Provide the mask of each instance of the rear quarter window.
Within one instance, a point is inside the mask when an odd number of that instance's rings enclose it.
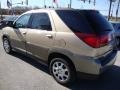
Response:
[[[85,19],[79,12],[79,11],[65,10],[56,10],[56,11],[58,15],[62,20],[72,31],[76,32],[89,33],[93,33],[92,29],[90,27],[88,21],[87,23]]]
[[[106,31],[112,31],[113,29],[112,25],[97,11],[93,10],[56,10],[56,11],[59,16],[63,21],[72,31],[76,32],[89,33],[87,34],[91,33],[102,34],[106,33]]]
[[[89,23],[93,30],[99,34],[104,34],[105,32],[112,31],[113,30],[113,26],[108,22],[106,18],[97,11],[92,10],[94,11],[90,10],[87,10],[89,11],[81,11],[82,13],[86,18],[86,19]]]

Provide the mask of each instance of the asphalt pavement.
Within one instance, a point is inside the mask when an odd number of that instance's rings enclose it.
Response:
[[[118,51],[118,56],[115,65],[113,65],[113,67],[101,75],[99,79],[95,80],[91,80],[79,79],[75,84],[68,87],[63,86],[57,83],[52,77],[49,73],[48,68],[45,66],[32,59],[25,56],[21,54],[15,53],[14,53],[10,55],[5,53],[3,48],[2,46],[2,42],[0,37],[0,89],[1,90],[70,90],[68,89],[75,90],[120,90],[120,54]],[[1,30],[0,32],[0,36],[1,36]]]

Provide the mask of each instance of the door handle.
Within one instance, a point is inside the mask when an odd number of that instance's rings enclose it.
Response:
[[[27,32],[23,32],[22,34],[26,35]]]
[[[46,37],[50,38],[54,37],[51,35],[46,35]]]

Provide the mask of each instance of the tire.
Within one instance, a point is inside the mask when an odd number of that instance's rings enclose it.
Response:
[[[53,58],[50,63],[50,64],[49,68],[50,72],[54,78],[57,82],[63,85],[69,85],[73,83],[76,79],[76,72],[72,64],[69,63],[68,60],[66,60],[62,58]]]
[[[3,45],[5,52],[9,54],[12,53],[12,49],[8,38],[3,38]]]

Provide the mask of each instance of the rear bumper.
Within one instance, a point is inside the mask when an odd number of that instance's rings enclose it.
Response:
[[[104,57],[97,59],[99,60],[101,64],[100,73],[101,73],[107,70],[108,69],[115,63],[117,54],[117,50],[112,51],[111,53]]]
[[[86,57],[82,58],[84,57],[79,57],[79,56],[74,59],[73,61],[76,68],[77,72],[86,73],[86,74],[95,76],[99,75],[103,72],[110,68],[114,63],[116,61],[117,51],[114,51],[110,52],[108,55],[104,56],[100,57],[102,58],[95,59],[91,57]]]

